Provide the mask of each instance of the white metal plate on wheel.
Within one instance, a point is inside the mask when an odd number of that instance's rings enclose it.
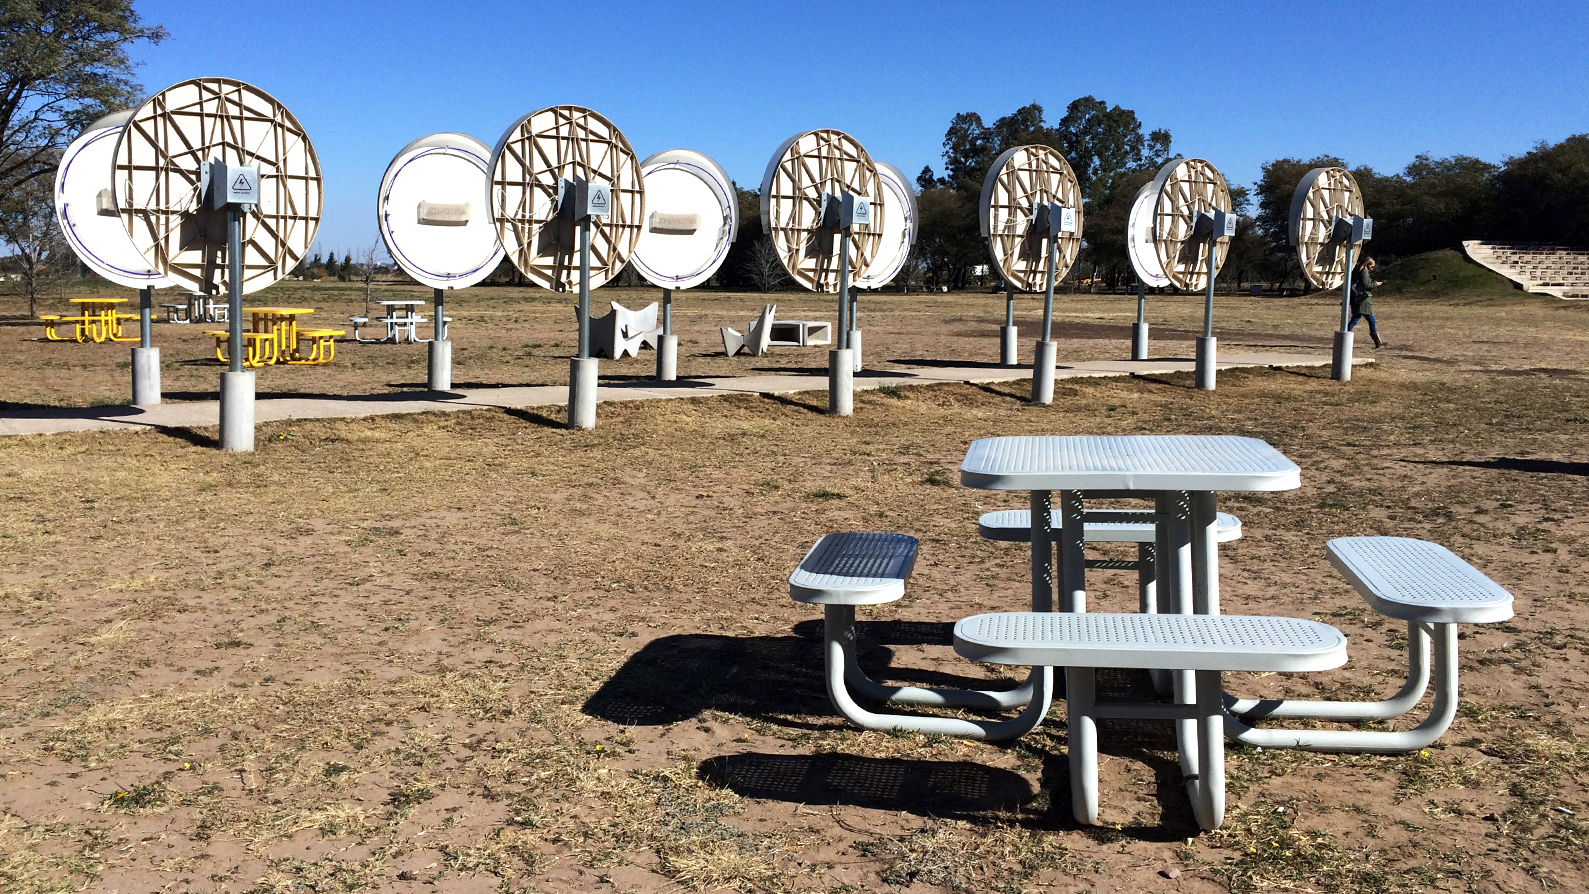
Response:
[[[1314,168],[1304,176],[1293,195],[1288,226],[1288,240],[1297,249],[1300,266],[1309,283],[1316,288],[1333,289],[1343,286],[1346,274],[1346,243],[1331,241],[1335,219],[1343,218],[1349,221],[1364,214],[1364,205],[1360,189],[1351,173],[1342,167]]]
[[[1014,436],[978,439],[971,444],[961,467],[961,483],[974,488],[1005,490],[1091,490],[1268,492],[1300,487],[1300,469],[1267,442],[1253,438],[1223,435],[1133,435],[1129,436]]]
[[[1200,214],[1233,210],[1228,186],[1222,174],[1206,159],[1175,159],[1162,167],[1154,182],[1155,202],[1153,210],[1154,250],[1164,274],[1175,287],[1187,291],[1200,291],[1208,285],[1208,241],[1191,238]],[[1214,273],[1216,278],[1228,252],[1230,240],[1227,236],[1214,240]]]
[[[876,166],[879,177],[888,197],[881,213],[881,236],[878,251],[855,284],[862,289],[880,289],[893,280],[903,268],[914,245],[918,228],[918,216],[915,193],[909,181],[900,170],[890,164],[878,162]]]
[[[1129,214],[1127,243],[1129,259],[1140,283],[1145,286],[1162,288],[1170,285],[1170,280],[1165,274],[1154,247],[1154,217],[1153,210],[1157,196],[1154,182],[1150,181],[1138,190]]]
[[[226,213],[203,210],[200,165],[211,160],[258,169],[260,201],[242,215],[242,294],[258,291],[288,275],[305,256],[320,223],[323,200],[322,172],[312,145],[297,119],[279,101],[252,85],[226,78],[198,78],[173,85],[151,97],[131,115],[117,142],[112,190],[115,205],[131,240],[150,265],[177,284],[197,292],[218,293],[227,290]]]
[[[634,251],[635,267],[647,281],[661,288],[686,289],[705,283],[722,265],[733,243],[738,227],[737,195],[731,179],[716,161],[703,154],[689,149],[675,149],[654,154],[640,163],[645,189],[647,218]]]
[[[987,238],[992,262],[1001,277],[1018,291],[1035,292],[1046,289],[1049,234],[1032,230],[1034,206],[1058,205],[1075,211],[1074,230],[1056,236],[1059,250],[1054,276],[1056,282],[1063,278],[1076,259],[1082,240],[1083,228],[1081,195],[1078,182],[1067,160],[1052,148],[1040,145],[1013,147],[997,157],[984,181],[979,204],[979,222],[982,235]]]
[[[573,291],[579,288],[580,268],[579,224],[558,214],[559,182],[584,180],[607,185],[612,190],[609,216],[590,220],[590,288],[597,288],[618,274],[630,259],[640,235],[646,209],[645,188],[638,161],[627,139],[608,119],[585,107],[565,105],[550,107],[525,115],[506,130],[494,148],[490,162],[489,212],[504,251],[523,274],[535,284],[554,291]]]
[[[840,248],[837,238],[825,236],[821,228],[825,195],[837,198],[846,193],[870,199],[873,219],[887,214],[887,199],[875,164],[858,141],[839,130],[825,129],[800,133],[786,140],[772,156],[761,183],[760,206],[763,232],[770,236],[778,257],[795,282],[808,289],[824,293],[838,293]],[[854,225],[849,233],[851,283],[855,282],[869,266],[881,241],[881,227],[871,223]]]
[[[384,242],[394,261],[415,280],[432,288],[459,289],[474,285],[494,272],[504,254],[486,208],[489,150],[482,142],[461,133],[438,133],[415,140],[399,151],[385,171],[378,196],[377,221]],[[422,205],[430,217],[422,215]]]
[[[113,205],[101,212],[101,194],[109,201],[113,181],[115,148],[124,123],[133,115],[131,109],[108,115],[93,123],[67,147],[57,168],[54,186],[54,205],[60,229],[76,255],[83,263],[113,283],[132,288],[163,288],[174,284],[152,267],[133,243]]]

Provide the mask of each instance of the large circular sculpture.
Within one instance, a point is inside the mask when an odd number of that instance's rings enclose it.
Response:
[[[899,169],[890,164],[878,162],[876,168],[887,198],[879,218],[881,224],[879,246],[870,263],[856,281],[857,288],[873,290],[882,288],[894,279],[902,269],[914,245],[918,229],[918,215],[915,193],[909,181]]]
[[[1083,227],[1080,189],[1072,168],[1060,153],[1044,145],[1014,147],[997,157],[984,181],[979,208],[981,234],[988,239],[991,258],[1000,276],[1017,291],[1036,292],[1046,288],[1048,234],[1033,229],[1033,205],[1059,205],[1075,211],[1075,231],[1056,234],[1059,252],[1053,278],[1057,281],[1067,273],[1079,252]]]
[[[839,292],[839,249],[836,230],[824,230],[822,218],[823,194],[839,196],[846,192],[871,200],[872,221],[885,220],[887,199],[875,164],[859,142],[839,130],[821,129],[794,135],[778,148],[765,171],[760,194],[760,209],[764,232],[770,235],[780,261],[796,282],[809,290],[826,293]],[[867,270],[882,240],[880,225],[856,224],[849,229],[851,280]]]
[[[1165,274],[1154,247],[1154,217],[1153,210],[1157,196],[1154,182],[1149,181],[1137,192],[1129,213],[1127,246],[1130,260],[1139,282],[1145,286],[1163,288],[1171,283]]]
[[[1291,205],[1288,230],[1289,242],[1296,247],[1302,272],[1312,286],[1322,289],[1340,288],[1347,274],[1345,242],[1338,239],[1334,228],[1336,219],[1350,220],[1364,215],[1364,202],[1355,178],[1343,167],[1315,168],[1306,174],[1295,191]]]
[[[701,284],[714,274],[726,258],[738,228],[738,204],[734,184],[720,165],[704,154],[686,149],[673,149],[653,154],[640,164],[649,214],[634,252],[634,264],[643,277],[652,284],[664,289],[686,289]]]
[[[116,284],[132,288],[162,288],[173,283],[152,267],[133,243],[116,210],[112,190],[116,144],[125,123],[132,115],[131,109],[106,115],[93,123],[67,147],[57,167],[53,197],[59,227],[78,258],[97,273]]]
[[[563,104],[527,114],[504,132],[490,158],[491,175],[488,208],[503,249],[519,270],[535,284],[556,291],[578,290],[580,275],[579,227],[572,219],[558,216],[559,181],[587,181],[606,185],[612,190],[609,216],[590,220],[590,288],[597,288],[619,273],[629,260],[641,235],[646,204],[639,163],[627,139],[609,120],[588,108]]]
[[[1175,159],[1162,167],[1154,182],[1153,230],[1155,254],[1170,284],[1184,291],[1202,290],[1208,286],[1208,239],[1194,236],[1200,214],[1218,211],[1231,212],[1232,206],[1229,189],[1224,178],[1212,164],[1202,159]],[[1229,250],[1229,237],[1222,236],[1214,241],[1214,272],[1216,276]]]
[[[207,211],[202,204],[201,165],[212,160],[257,168],[259,176],[259,202],[242,215],[242,294],[258,291],[286,276],[304,258],[314,238],[322,213],[323,189],[320,165],[305,131],[287,108],[262,90],[237,80],[213,77],[188,80],[159,91],[131,114],[121,133],[114,154],[113,202],[133,243],[152,268],[188,289],[215,294],[227,288],[226,211]]]
[[[438,289],[462,289],[479,282],[493,272],[504,254],[485,206],[490,151],[482,142],[461,133],[439,133],[417,139],[404,147],[387,167],[378,193],[377,223],[383,240],[394,261],[417,282]]]

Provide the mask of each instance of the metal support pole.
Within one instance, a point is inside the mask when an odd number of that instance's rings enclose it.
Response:
[[[1010,327],[1014,326],[1014,295],[1013,286],[1007,283],[1006,294],[1006,313],[1005,326]]]
[[[1000,364],[1005,367],[1014,367],[1018,365],[1018,330],[1014,322],[1014,294],[1013,285],[1006,281],[1006,309],[1005,322],[1001,331],[1000,346]]]
[[[1053,311],[1053,301],[1058,255],[1057,235],[1051,232],[1049,236],[1042,337],[1038,342],[1034,354],[1032,403],[1047,405],[1051,403],[1053,398],[1056,354],[1055,347],[1051,340],[1051,330]]]
[[[451,362],[451,342],[447,338],[444,302],[445,290],[437,288],[433,290],[434,315],[433,336],[427,346],[427,390],[438,392],[450,391],[452,387]]]
[[[153,288],[145,287],[140,290],[140,346],[131,350],[132,385],[133,405],[138,406],[158,405],[161,401],[161,394],[159,349],[152,347],[152,326],[151,309]]]
[[[235,206],[228,209],[228,287],[230,372],[243,372],[243,357],[241,312],[241,279],[242,275],[241,222],[242,211]]]
[[[445,290],[436,287],[433,291],[434,316],[433,331],[435,340],[444,340],[446,336],[444,309],[444,300]]]
[[[663,334],[665,336],[673,334],[672,323],[672,312],[673,290],[666,287],[663,291],[663,305],[662,312]]]
[[[1052,234],[1049,237],[1049,247],[1047,261],[1042,341],[1051,341],[1051,326],[1052,322],[1054,293],[1058,255],[1057,237]]]
[[[1148,360],[1147,347],[1149,336],[1149,326],[1145,319],[1145,308],[1146,300],[1144,284],[1139,283],[1137,291],[1137,315],[1132,331],[1131,360]]]
[[[590,265],[590,220],[586,218],[580,222],[580,269],[581,277],[578,298],[578,343],[577,358],[582,359],[589,358],[589,327],[590,295],[589,285]]]
[[[151,347],[152,328],[151,309],[153,288],[147,286],[140,289],[140,348],[147,349]]]
[[[853,391],[854,357],[849,344],[847,321],[849,312],[850,264],[849,228],[844,228],[839,231],[840,247],[838,328],[839,347],[829,352],[829,404],[828,411],[830,415],[849,416],[853,411]]]
[[[661,381],[675,381],[677,377],[677,357],[678,337],[672,333],[672,309],[673,289],[664,288],[663,293],[663,307],[662,314],[663,332],[657,343],[657,379]]]
[[[1345,382],[1350,380],[1351,374],[1353,347],[1353,334],[1348,328],[1350,321],[1350,299],[1353,282],[1354,244],[1348,241],[1346,260],[1346,274],[1342,292],[1341,319],[1340,329],[1334,334],[1332,360],[1332,380]]]
[[[839,272],[839,303],[838,318],[839,340],[838,348],[842,350],[850,348],[848,333],[850,327],[846,324],[850,318],[850,298],[849,294],[850,280],[850,251],[849,228],[844,228],[839,231],[840,249]]]
[[[1208,264],[1207,273],[1208,279],[1205,297],[1205,316],[1202,336],[1197,339],[1195,365],[1195,386],[1201,390],[1214,390],[1216,386],[1217,360],[1217,342],[1212,332],[1212,318],[1216,270],[1217,238],[1211,234],[1208,243]]]

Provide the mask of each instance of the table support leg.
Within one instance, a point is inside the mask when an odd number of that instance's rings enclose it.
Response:
[[[1098,812],[1098,759],[1096,721],[1094,717],[1096,686],[1096,671],[1092,668],[1066,668],[1067,744],[1073,814],[1077,822],[1087,825],[1096,824]]]
[[[1216,501],[1214,492],[1201,491],[1188,494],[1187,499],[1191,512],[1192,560],[1196,575],[1193,580],[1194,610],[1197,614],[1219,615],[1217,521]]]
[[[1059,550],[1061,611],[1078,613],[1086,611],[1085,558],[1085,537],[1082,495],[1080,491],[1069,490],[1061,492],[1061,540]]]
[[[1169,546],[1169,565],[1172,569],[1173,589],[1171,599],[1170,612],[1176,614],[1192,614],[1194,610],[1194,575],[1190,505],[1184,492],[1173,492],[1165,496],[1171,520],[1167,523]],[[1190,778],[1198,773],[1196,748],[1197,722],[1194,717],[1176,720],[1177,735],[1184,777]],[[1176,704],[1190,705],[1195,703],[1195,687],[1194,672],[1189,670],[1177,670],[1170,673],[1174,681],[1173,700]]]
[[[1197,713],[1195,738],[1182,742],[1184,767],[1186,746],[1190,743],[1195,751],[1193,773],[1187,776],[1187,788],[1198,823],[1204,830],[1218,829],[1223,822],[1225,791],[1224,768],[1224,725],[1221,672],[1201,670],[1195,672]]]
[[[1046,490],[1033,490],[1030,497],[1031,535],[1032,611],[1037,612],[1053,611],[1053,541],[1051,527],[1051,492]]]

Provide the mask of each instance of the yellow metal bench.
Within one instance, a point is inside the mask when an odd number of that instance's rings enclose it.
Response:
[[[312,365],[329,363],[334,359],[335,349],[335,338],[346,335],[344,330],[309,328],[299,328],[295,331],[300,344],[294,347],[293,356],[285,361],[290,364],[301,365]],[[309,350],[306,355],[300,346],[305,341],[309,341]]]
[[[45,323],[45,335],[48,341],[84,341],[83,326],[85,322],[84,316],[39,315],[38,319]],[[72,338],[61,337],[56,331],[56,327],[65,323],[73,323],[78,329]]]
[[[259,367],[277,362],[276,339],[272,332],[255,332],[245,331],[241,333],[245,344],[244,367]],[[216,339],[216,357],[222,363],[230,362],[225,353],[229,340],[230,334],[227,330],[209,330],[205,332]]]

